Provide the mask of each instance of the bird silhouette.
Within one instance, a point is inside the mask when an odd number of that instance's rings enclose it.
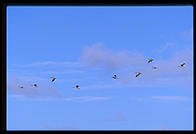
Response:
[[[135,77],[137,77],[143,73],[137,72],[135,73],[137,73]]]
[[[154,69],[157,69],[157,67],[155,66],[151,67]]]
[[[80,87],[79,85],[74,86],[76,87],[72,87],[78,89],[79,91]]]
[[[31,85],[34,87],[38,87],[38,85],[36,84]]]
[[[23,86],[20,85],[17,87],[21,88],[25,88]]]
[[[184,67],[186,63],[182,63],[182,65],[181,63],[179,67]]]
[[[52,78],[51,82],[53,82],[57,79],[54,77],[49,77]]]
[[[148,62],[149,63],[155,60],[153,59],[149,59]]]
[[[117,75],[114,74],[112,78],[114,79],[118,79]]]

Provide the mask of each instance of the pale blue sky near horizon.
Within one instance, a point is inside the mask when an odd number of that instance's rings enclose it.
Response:
[[[79,6],[14,6],[7,6],[7,91],[7,129],[10,130],[152,130],[156,129],[193,130],[193,6]],[[50,80],[51,75],[58,78],[53,84]],[[141,71],[142,75],[135,79],[135,72]],[[72,87],[77,84],[81,85],[81,89],[77,90]],[[177,66],[186,61],[186,65],[183,69]],[[112,79],[112,74],[117,74],[119,78],[116,80]],[[156,59],[151,63],[147,63],[148,58]],[[34,88],[30,86],[33,83],[37,83],[38,87]],[[153,70],[151,66],[157,66],[158,70]],[[18,88],[18,84],[23,85],[24,89]]]

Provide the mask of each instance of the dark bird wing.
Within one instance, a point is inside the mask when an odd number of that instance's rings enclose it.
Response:
[[[111,78],[116,79],[117,79],[117,76],[115,75]]]
[[[52,82],[54,82],[56,78],[54,78],[53,77]]]
[[[158,68],[154,66],[153,69],[157,69]]]
[[[187,63],[183,63],[182,65],[181,63],[179,67],[182,67]]]
[[[149,59],[148,62],[149,63],[153,61],[153,59]]]
[[[136,73],[136,77],[137,77],[142,73],[138,73],[137,75]]]
[[[80,89],[80,86],[78,85],[75,86],[77,87],[75,88]]]
[[[22,88],[24,87],[19,85],[19,86],[17,87]]]
[[[186,64],[184,63],[181,65],[184,66]]]

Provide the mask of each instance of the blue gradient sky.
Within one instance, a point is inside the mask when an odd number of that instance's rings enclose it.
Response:
[[[107,7],[108,6],[100,7],[94,6],[90,7],[80,6],[76,7],[66,6],[53,7],[9,6],[7,9],[7,96],[7,129],[10,130],[123,130],[139,130],[172,129],[178,130],[187,129],[193,129],[193,7],[189,6],[153,6],[149,7],[145,6]],[[58,77],[54,84],[50,82],[50,76]],[[135,74],[138,70],[143,73],[140,77],[135,78]],[[184,62],[188,63],[183,69],[177,66]],[[112,76],[114,73],[118,75],[119,79],[113,81]],[[156,60],[149,64],[147,62],[148,58],[153,58]],[[77,84],[81,85],[81,89],[77,90],[73,88]],[[34,88],[30,86],[33,83],[37,83],[39,88]],[[24,85],[24,89],[18,88],[18,84]],[[152,70],[152,66],[157,66],[158,70]]]

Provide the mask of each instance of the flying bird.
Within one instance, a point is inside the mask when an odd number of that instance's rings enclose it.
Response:
[[[135,73],[137,73],[135,77],[137,77],[143,73],[137,72]]]
[[[155,66],[151,67],[154,69],[157,69],[157,67]]]
[[[149,63],[155,60],[153,59],[149,59],[148,62]]]
[[[183,66],[187,63],[182,63],[182,65],[181,63],[179,67],[185,67]]]
[[[79,85],[74,86],[76,87],[72,87],[78,89],[79,91],[80,87]]]
[[[34,87],[38,87],[38,85],[36,84],[31,85]]]
[[[23,86],[20,85],[17,87],[21,88],[25,88]]]
[[[49,77],[52,78],[51,82],[53,82],[57,79],[54,77]]]
[[[114,74],[112,78],[114,79],[118,79],[117,75]]]

